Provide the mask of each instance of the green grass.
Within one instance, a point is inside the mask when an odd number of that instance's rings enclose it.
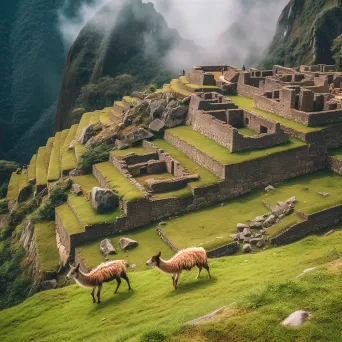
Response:
[[[36,164],[37,156],[36,154],[32,156],[28,169],[28,180],[35,180],[36,178]]]
[[[238,130],[240,134],[247,136],[255,136],[259,134],[257,132],[246,127],[242,127],[244,128],[239,128]]]
[[[158,139],[153,142],[158,148],[162,149],[181,164],[189,173],[194,174],[199,174],[200,178],[199,181],[190,183],[189,184],[194,187],[203,187],[212,185],[221,181],[218,177],[208,170],[206,168],[202,167],[191,159],[185,154],[181,152],[164,140]]]
[[[60,160],[60,151],[62,143],[62,132],[57,132],[59,133],[56,133],[50,158],[50,162],[49,165],[47,178],[49,182],[58,180],[59,179],[61,175]]]
[[[100,113],[99,119],[102,124],[105,125],[109,125],[113,123],[113,122],[110,115],[112,108],[113,107],[107,107],[109,108],[104,108]]]
[[[62,156],[61,157],[61,167],[62,171],[71,170],[77,167],[77,162],[74,149],[69,150],[68,148],[70,144],[75,138],[78,127],[78,125],[73,125],[70,129],[62,147],[61,152]]]
[[[177,79],[173,79],[170,83],[171,92],[172,91],[178,93],[185,96],[188,96],[192,94],[192,92],[186,90],[180,87],[179,80]]]
[[[121,216],[121,212],[119,208],[112,212],[104,214],[99,214],[94,211],[91,206],[90,202],[83,196],[69,195],[68,199],[68,203],[73,209],[76,214],[78,219],[82,225],[84,227],[89,225],[93,225],[99,223],[106,223],[115,222],[118,217]]]
[[[36,162],[36,184],[39,185],[46,185],[47,183],[47,171],[45,162],[46,148],[47,147],[40,147],[38,150]]]
[[[114,104],[115,105],[124,109],[125,108],[123,102],[121,101],[115,101]]]
[[[78,142],[76,142],[75,147],[75,156],[78,163],[85,152],[86,150],[85,146],[81,144]]]
[[[6,197],[8,201],[14,200],[18,200],[17,199],[19,192],[19,184],[21,176],[21,175],[16,174],[16,172],[13,172],[10,179],[8,187],[7,196],[8,197]]]
[[[137,98],[129,96],[125,96],[124,95],[123,100],[126,102],[130,104],[131,104],[135,105],[140,103],[142,101],[138,98]]]
[[[49,222],[47,223],[41,223],[35,224],[35,230],[37,247],[38,257],[38,261],[40,269],[44,271],[56,271],[58,265],[60,260],[58,250],[56,246],[56,241],[55,222]]]
[[[335,148],[337,149],[333,149],[329,150],[329,156],[335,157],[337,159],[342,160],[342,148]]]
[[[78,126],[78,128],[76,134],[76,138],[79,138],[84,128],[86,128],[89,124],[90,117],[94,114],[92,112],[88,112],[88,113],[83,114]]]
[[[182,126],[167,130],[168,133],[173,135],[193,146],[204,153],[210,156],[215,160],[224,165],[231,165],[261,158],[273,154],[304,146],[305,143],[295,138],[290,138],[288,142],[284,144],[273,147],[262,149],[232,153],[226,148],[218,144],[214,141],[193,130],[191,126]]]
[[[46,147],[45,160],[45,166],[48,171],[50,161],[51,153],[53,146],[54,141],[54,137],[52,137],[48,139]]]
[[[142,146],[136,146],[138,147],[133,147],[128,149],[122,150],[116,150],[111,152],[111,155],[115,157],[123,157],[131,153],[135,153],[137,155],[142,155],[147,154],[153,152],[153,150]]]
[[[240,96],[228,96],[239,108],[249,110],[258,114],[266,118],[271,119],[278,122],[283,126],[290,128],[302,133],[308,133],[315,132],[327,127],[328,126],[318,127],[308,127],[304,125],[282,117],[278,115],[262,110],[258,109],[254,107],[254,100],[246,97]]]
[[[28,176],[27,171],[23,170],[20,176],[19,181],[19,191],[21,190],[28,185]]]
[[[94,113],[90,116],[89,121],[89,125],[93,125],[99,123],[99,120],[100,114],[97,110],[96,112],[92,112]]]
[[[107,341],[154,341],[140,337],[157,332],[165,336],[169,336],[177,332],[185,322],[206,314],[225,305],[236,303],[235,315],[231,318],[227,317],[218,323],[211,322],[210,325],[198,327],[199,333],[209,338],[197,341],[230,341],[239,342],[256,341],[260,342],[269,341],[285,342],[290,341],[338,341],[342,335],[341,312],[342,295],[340,290],[341,278],[341,266],[325,266],[298,279],[294,278],[308,268],[323,265],[340,257],[342,252],[342,233],[338,232],[328,237],[312,236],[297,243],[261,253],[223,258],[209,261],[214,279],[208,280],[203,273],[203,277],[195,282],[196,271],[182,273],[178,290],[172,291],[171,277],[155,270],[131,273],[129,275],[133,290],[128,292],[124,282],[117,295],[113,295],[115,284],[105,284],[102,291],[102,304],[92,304],[89,290],[75,285],[36,294],[19,305],[0,312],[0,333],[2,341]],[[313,314],[312,319],[300,328],[292,329],[282,327],[279,323],[292,312],[299,309],[310,310]],[[172,341],[196,341],[190,336],[177,335]],[[150,253],[143,256],[143,261],[150,257]]]
[[[119,234],[109,237],[109,238],[119,254],[109,256],[109,260],[118,259],[122,259],[127,260],[129,264],[136,264],[137,266],[136,271],[146,271],[148,268],[145,263],[149,257],[158,253],[159,251],[162,252],[165,258],[172,257],[173,253],[169,247],[160,239],[155,230],[155,225],[152,226],[141,228],[130,232]],[[83,260],[88,268],[93,268],[105,261],[105,258],[100,251],[99,246],[102,239],[97,240],[83,245],[77,248],[81,255]],[[127,251],[123,251],[119,244],[120,237],[127,237],[135,240],[139,243],[137,247]],[[130,272],[133,269],[129,269]]]
[[[94,187],[100,187],[100,186],[96,178],[91,174],[88,175],[73,177],[73,183],[74,183],[78,184],[81,188],[84,194],[86,194],[90,192]]]
[[[57,207],[56,210],[57,214],[66,230],[70,235],[84,232],[84,230],[77,218],[72,211],[68,204],[64,204],[64,205]]]
[[[106,180],[112,190],[117,191],[118,195],[128,201],[134,201],[139,199],[144,198],[144,194],[140,191],[125,177],[109,162],[106,162],[98,164],[94,166],[103,176]]]
[[[342,204],[342,177],[328,170],[324,170],[311,175],[307,175],[296,178],[275,186],[276,190],[267,193],[263,190],[256,190],[244,196],[238,198],[225,201],[223,207],[219,204],[211,207],[169,220],[163,229],[165,233],[178,248],[182,248],[196,246],[202,246],[208,250],[232,241],[228,234],[236,233],[236,227],[237,223],[247,223],[247,220],[251,220],[260,215],[267,213],[269,211],[262,205],[262,199],[271,205],[275,205],[277,201],[284,201],[295,195],[298,202],[295,206],[296,211],[300,210],[309,213],[316,209],[320,210],[331,207],[338,204]],[[301,221],[300,217],[294,212],[272,228],[268,230],[269,235],[274,236],[291,225]],[[328,192],[329,196],[324,198],[317,192]]]

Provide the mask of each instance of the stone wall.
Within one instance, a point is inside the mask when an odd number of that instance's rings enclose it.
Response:
[[[337,224],[341,222],[342,218],[342,204],[334,207],[317,212],[309,215],[301,214],[305,217],[304,221],[294,225],[282,232],[278,235],[270,239],[270,242],[275,245],[283,245],[295,242],[307,236],[318,232],[326,228]]]
[[[342,160],[335,157],[328,156],[327,159],[327,164],[330,169],[339,174],[342,175]]]
[[[212,250],[208,251],[207,254],[208,258],[218,258],[232,255],[239,251],[240,247],[240,246],[238,242],[235,242],[228,244]]]

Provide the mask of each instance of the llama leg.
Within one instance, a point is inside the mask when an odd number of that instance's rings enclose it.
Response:
[[[175,289],[175,282],[176,274],[174,274],[172,276],[173,286]]]
[[[199,270],[198,269],[198,274],[196,278],[195,277],[196,281],[200,276],[200,272],[201,274],[202,267],[198,265],[199,266],[197,266]]]
[[[174,288],[176,291],[178,283],[178,282],[180,275],[180,273],[177,273],[175,279],[174,284]]]
[[[130,282],[128,277],[126,273],[123,273],[121,277],[126,280],[126,281],[128,285],[128,289],[131,290]]]
[[[118,277],[116,278],[117,282],[117,286],[115,291],[114,294],[116,294],[121,284],[121,280],[120,277]]]
[[[207,271],[208,273],[208,277],[211,278],[210,270],[208,264],[207,264],[203,266]]]
[[[97,293],[98,303],[100,303],[101,302],[100,297],[102,287],[102,283],[101,285],[98,285],[98,289]]]
[[[96,303],[95,296],[94,295],[96,286],[94,286],[91,292],[91,295],[93,299],[93,303]]]

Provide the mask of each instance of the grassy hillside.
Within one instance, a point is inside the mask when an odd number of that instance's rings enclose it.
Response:
[[[18,306],[0,312],[0,336],[2,341],[81,341],[162,341],[172,334],[179,333],[172,341],[192,340],[195,336],[200,341],[337,341],[342,332],[341,318],[340,313],[342,309],[341,280],[341,260],[332,264],[326,265],[342,257],[342,233],[339,231],[329,236],[313,236],[292,245],[270,250],[253,255],[244,255],[219,259],[210,261],[213,279],[209,280],[204,274],[199,281],[194,281],[195,271],[182,274],[178,291],[173,291],[170,277],[155,270],[133,273],[129,274],[133,287],[133,291],[128,291],[124,283],[117,295],[113,296],[114,284],[104,286],[101,304],[92,304],[90,291],[74,285],[60,289],[37,294]],[[184,331],[179,330],[184,322],[205,314],[224,305],[230,305],[236,303],[225,315],[222,322]],[[299,309],[310,310],[313,314],[312,320],[299,329],[286,329],[278,323],[292,312]],[[305,269],[323,265],[318,270],[296,279]]]

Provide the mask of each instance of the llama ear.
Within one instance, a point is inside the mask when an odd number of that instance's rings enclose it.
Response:
[[[160,257],[161,256],[161,252],[159,252],[157,256]]]
[[[76,268],[76,271],[78,271],[80,267],[80,263],[79,262]]]

